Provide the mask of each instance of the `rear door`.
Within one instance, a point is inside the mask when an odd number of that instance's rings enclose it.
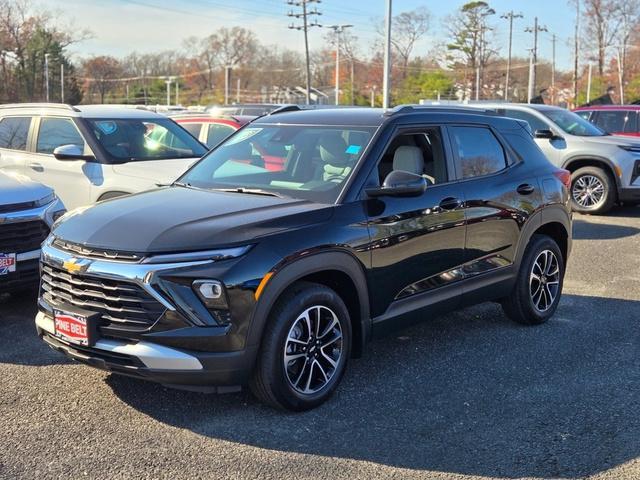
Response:
[[[90,200],[90,191],[93,181],[101,182],[101,165],[95,162],[89,162],[82,160],[59,160],[54,157],[53,152],[57,147],[65,145],[76,145],[83,149],[86,153],[90,153],[88,146],[71,118],[53,116],[36,119],[35,133],[32,140],[32,147],[28,157],[26,169],[30,177],[53,188],[68,209],[88,204]]]
[[[442,296],[429,296],[429,292],[452,286],[460,277],[457,269],[463,261],[465,232],[464,217],[461,200],[462,192],[458,184],[451,181],[454,175],[450,151],[442,130],[439,126],[426,126],[398,132],[387,148],[370,180],[374,184],[381,184],[389,173],[394,170],[417,169],[428,181],[429,185],[422,195],[415,197],[382,197],[368,200],[368,222],[372,245],[373,284],[376,294],[372,301],[372,316],[379,317],[375,324],[390,326],[386,320],[406,311],[413,310],[445,296],[450,308],[460,299],[456,289],[450,289]]]
[[[464,195],[464,207],[466,223],[466,235],[463,273],[465,280],[498,271],[513,264],[521,229],[527,219],[541,203],[541,195],[537,177],[516,155],[498,133],[488,126],[477,126],[458,125],[448,127],[455,163],[456,175]]]

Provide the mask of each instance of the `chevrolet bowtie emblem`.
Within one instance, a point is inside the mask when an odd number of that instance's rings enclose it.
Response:
[[[68,272],[72,274],[77,273],[87,268],[90,262],[83,262],[77,258],[73,258],[63,262],[63,268]]]

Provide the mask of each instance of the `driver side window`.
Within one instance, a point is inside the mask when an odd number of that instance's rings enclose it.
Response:
[[[72,120],[67,118],[45,117],[41,119],[38,134],[36,152],[44,154],[52,154],[56,147],[66,145],[74,145],[84,150],[86,144]]]
[[[448,182],[446,159],[440,128],[426,128],[420,131],[398,135],[390,144],[377,167],[380,186],[391,171],[400,170],[423,176],[429,185]]]

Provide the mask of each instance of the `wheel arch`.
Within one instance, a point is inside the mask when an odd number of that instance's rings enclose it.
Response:
[[[613,178],[618,189],[620,186],[620,179],[616,171],[615,165],[608,158],[597,156],[578,156],[569,159],[564,162],[562,168],[568,170],[572,173],[576,171],[577,169],[588,166],[602,168]]]
[[[345,251],[332,251],[309,254],[277,268],[275,273],[269,280],[258,300],[252,319],[247,345],[255,345],[259,344],[270,313],[273,306],[283,293],[293,284],[300,281],[308,281],[324,285],[334,290],[342,299],[350,313],[353,335],[352,354],[355,358],[361,355],[370,336],[371,329],[368,288],[363,265],[352,255]]]
[[[547,235],[554,239],[559,246],[563,254],[565,266],[571,251],[571,234],[572,222],[571,215],[563,205],[549,205],[544,209],[537,212],[528,221],[523,228],[517,249],[516,256],[516,266],[519,269],[525,251],[531,240],[534,235],[539,234]]]

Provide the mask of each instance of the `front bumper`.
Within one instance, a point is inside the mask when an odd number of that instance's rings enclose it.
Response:
[[[628,187],[626,188],[620,188],[618,192],[618,200],[621,202],[640,202],[640,187]]]
[[[53,349],[62,353],[70,358],[90,366],[111,372],[155,382],[174,388],[221,393],[239,390],[241,386],[247,383],[257,351],[253,348],[230,352],[203,352],[172,348],[145,341],[131,342],[102,338],[91,347],[80,346],[63,340],[55,336],[53,318],[43,312],[39,312],[36,317],[36,327],[38,335]]]

